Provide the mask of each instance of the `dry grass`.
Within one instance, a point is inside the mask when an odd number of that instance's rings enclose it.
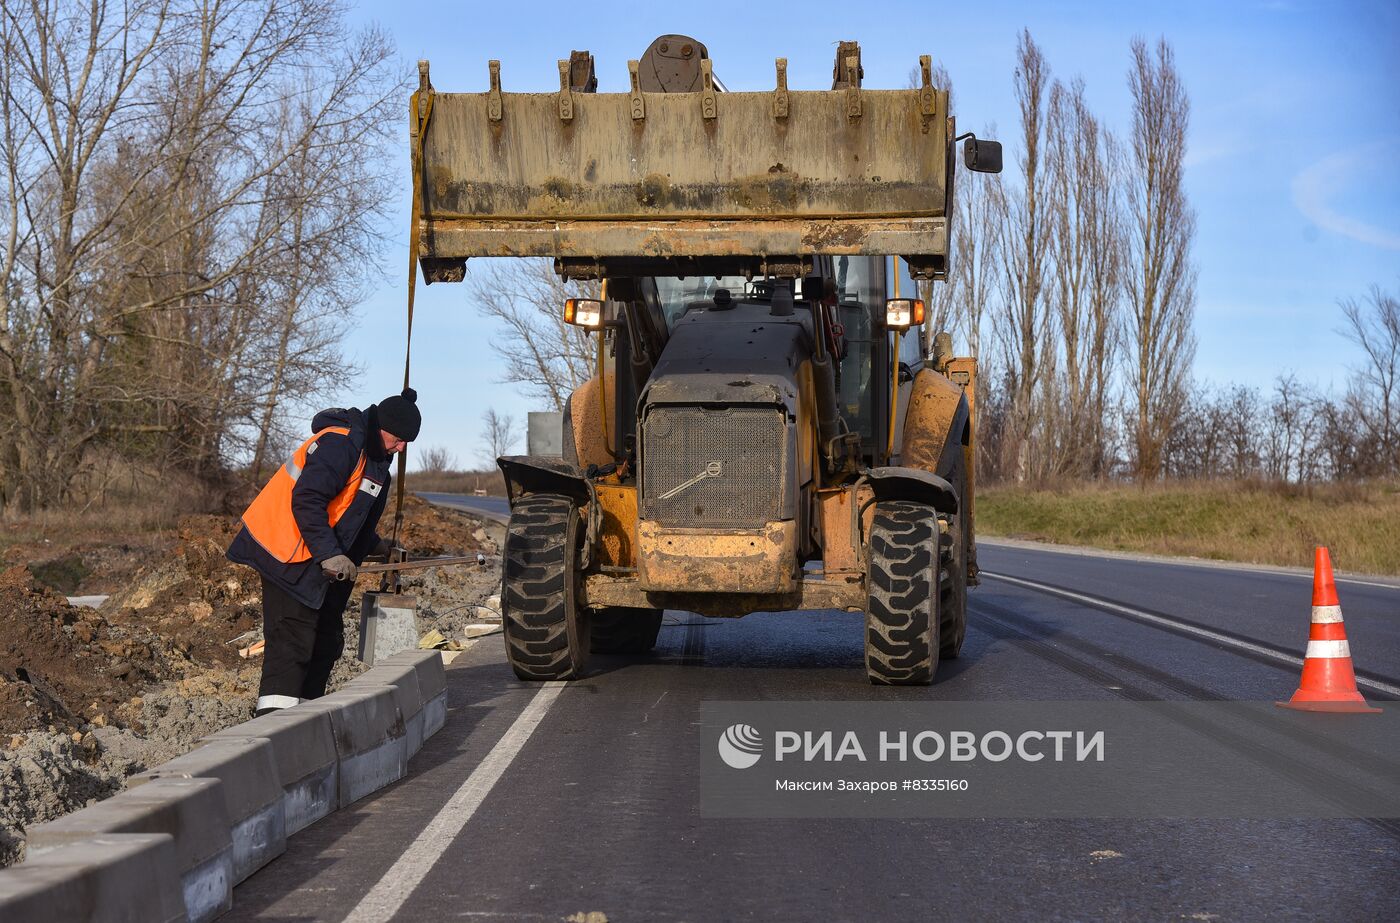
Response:
[[[156,479],[140,472],[123,472],[121,477],[105,481],[99,494],[95,489],[63,506],[24,514],[0,510],[0,565],[16,555],[7,553],[7,549],[18,548],[28,553],[42,553],[44,545],[59,548],[86,543],[107,543],[172,535],[181,518],[192,513],[221,512],[237,516],[256,492],[244,470],[230,474],[228,490],[216,491],[193,478],[170,472]],[[498,469],[488,471],[427,473],[409,471],[406,486],[409,491],[433,491],[471,494],[479,488],[494,496],[505,496],[504,482]]]
[[[101,493],[80,494],[64,506],[22,513],[12,510],[0,511],[0,561],[7,548],[14,546],[42,545],[67,546],[86,542],[101,543],[120,542],[172,533],[182,516],[216,509],[220,501],[217,492],[194,479],[177,475],[166,475],[159,478],[142,478],[129,483],[107,484]]]
[[[70,498],[61,506],[26,512],[0,507],[0,550],[11,544],[34,541],[70,542],[83,540],[120,541],[124,536],[143,535],[173,530],[182,516],[217,510],[222,503],[232,502],[241,507],[253,493],[243,485],[244,472],[230,473],[223,483],[204,480],[186,472],[161,470],[105,452],[91,454],[69,487]]]
[[[1250,483],[1185,483],[1140,488],[1132,485],[1090,485],[1064,489],[1038,490],[1006,486],[979,488],[976,500],[977,529],[981,535],[1021,538],[1121,550],[1279,565],[1310,566],[1315,545],[1328,546],[1337,569],[1358,573],[1400,575],[1400,482],[1306,486]]]
[[[181,517],[190,511],[176,505],[151,502],[138,504],[123,503],[85,509],[52,509],[25,515],[12,515],[0,521],[0,569],[15,563],[26,563],[53,558],[74,547],[94,545],[125,544],[134,547],[147,547],[172,537]]]

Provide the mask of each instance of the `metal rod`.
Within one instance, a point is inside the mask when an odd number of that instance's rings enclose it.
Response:
[[[380,563],[362,565],[358,569],[359,573],[373,573],[425,569],[429,567],[479,563],[477,557],[473,556],[447,556],[421,559],[412,561]]]

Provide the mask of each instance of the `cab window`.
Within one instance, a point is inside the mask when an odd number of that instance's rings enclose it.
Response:
[[[883,364],[878,361],[877,348],[881,342],[880,329],[874,323],[875,309],[883,310],[884,291],[883,268],[877,258],[854,256],[838,256],[833,261],[839,320],[845,331],[846,354],[840,365],[839,409],[849,429],[860,434],[864,445],[868,447],[877,442],[872,383],[878,367]]]

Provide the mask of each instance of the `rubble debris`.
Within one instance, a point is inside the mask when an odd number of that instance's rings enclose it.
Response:
[[[228,562],[223,554],[239,525],[234,518],[195,515],[182,520],[175,535],[150,536],[145,548],[128,536],[119,544],[86,543],[67,547],[51,541],[7,548],[0,570],[0,774],[0,868],[20,860],[23,852],[23,830],[115,793],[128,776],[176,757],[204,735],[251,717],[261,668],[261,580],[252,570]],[[499,590],[501,525],[408,497],[400,542],[414,557],[482,554],[489,565],[441,567],[403,576],[403,591],[418,596],[418,634],[438,633],[449,647],[463,648],[463,629]],[[329,686],[332,692],[367,668],[354,657],[358,644],[359,593],[379,587],[380,574],[362,577],[346,611],[346,654],[334,667]],[[109,596],[96,608],[71,605],[64,593]],[[60,591],[35,576],[32,561],[59,562],[39,572],[64,585]],[[386,516],[380,532],[387,535],[392,523]],[[458,652],[445,650],[445,662]]]

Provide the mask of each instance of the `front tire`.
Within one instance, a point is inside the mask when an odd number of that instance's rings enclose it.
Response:
[[[591,652],[598,654],[641,655],[651,651],[655,646],[663,618],[663,610],[651,608],[608,607],[603,609],[594,610],[591,617]]]
[[[512,508],[503,555],[502,617],[507,658],[516,675],[522,680],[537,681],[577,679],[584,673],[589,648],[587,614],[575,604],[580,540],[580,519],[575,502],[564,497],[537,495],[519,499]]]
[[[870,683],[886,685],[930,685],[937,667],[939,648],[940,551],[938,519],[934,508],[911,501],[887,501],[877,503],[866,549],[868,595],[865,650],[867,673]]]

